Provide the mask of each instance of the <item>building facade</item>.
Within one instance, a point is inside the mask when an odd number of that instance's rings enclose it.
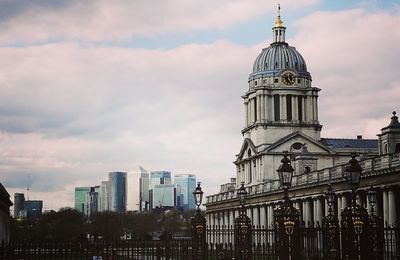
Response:
[[[377,211],[389,225],[394,225],[399,215],[399,206],[400,162],[399,158],[400,144],[400,124],[394,111],[389,125],[383,128],[377,139],[363,139],[361,135],[353,139],[335,138],[321,138],[321,125],[318,118],[318,100],[320,89],[312,85],[312,78],[307,68],[305,60],[295,47],[290,46],[285,39],[286,28],[285,28],[279,14],[272,29],[273,42],[262,50],[255,60],[252,71],[248,79],[248,87],[243,96],[245,115],[243,132],[244,140],[242,146],[235,159],[236,175],[231,181],[222,185],[219,193],[207,197],[206,207],[209,225],[233,225],[234,219],[238,216],[239,204],[235,192],[243,182],[249,194],[247,204],[247,214],[256,226],[268,226],[274,224],[273,215],[274,208],[284,199],[279,185],[277,171],[283,157],[284,151],[288,151],[295,173],[289,195],[300,212],[302,220],[306,222],[320,222],[328,210],[324,193],[330,184],[338,196],[335,205],[335,212],[340,217],[340,213],[348,205],[350,191],[344,178],[344,169],[350,158],[351,153],[357,152],[363,171],[360,190],[358,194],[358,201],[362,206],[368,207],[365,191],[372,185],[380,188]]]
[[[13,204],[10,199],[10,195],[9,194],[1,183],[0,184],[0,244],[4,242],[7,245],[10,239],[10,208]]]
[[[184,210],[191,209],[195,209],[196,205],[194,199],[193,193],[196,187],[196,176],[192,174],[175,174],[174,179],[174,184],[176,185],[177,189],[177,194],[181,194],[180,202],[181,206]]]
[[[127,208],[127,173],[125,172],[111,172],[109,173],[110,195],[110,210],[116,212],[122,213],[126,212]]]
[[[74,199],[75,209],[81,213],[84,214],[86,213],[87,203],[87,192],[88,194],[91,190],[91,187],[75,187]]]
[[[14,218],[18,218],[20,217],[20,213],[23,209],[24,207],[25,197],[23,193],[15,193],[14,196]]]
[[[158,200],[154,198],[155,187],[158,185],[170,185],[171,183],[171,172],[167,171],[152,171],[151,173],[150,171],[149,188],[149,208],[151,209],[155,209],[153,208],[159,207],[159,201],[156,201]]]

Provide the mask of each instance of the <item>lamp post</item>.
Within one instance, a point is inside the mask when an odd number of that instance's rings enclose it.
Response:
[[[248,194],[244,186],[244,183],[242,182],[240,187],[237,192],[238,201],[241,207],[239,216],[235,220],[234,235],[235,241],[235,259],[247,260],[252,258],[252,247],[251,249],[252,241],[252,229],[251,222],[250,218],[246,215],[245,202],[246,204],[247,194]]]
[[[377,202],[378,190],[372,186],[371,186],[369,190],[367,192],[367,196],[368,202],[370,206],[369,223],[370,229],[370,236],[369,234],[371,244],[372,252],[372,259],[376,259],[379,260],[383,258],[383,235],[384,237],[383,228],[383,221],[381,217],[377,216],[374,212],[374,206],[375,206]]]
[[[356,199],[356,192],[360,184],[362,169],[357,159],[355,158],[357,155],[353,153],[348,165],[344,171],[346,179],[351,190],[351,203],[343,210],[341,224],[343,230],[342,235],[342,240],[344,255],[352,259],[360,259],[364,256],[367,257],[368,251],[367,245],[368,241],[367,233],[369,224],[368,221],[368,215],[367,210],[360,205],[357,204]]]
[[[195,203],[197,207],[197,211],[194,217],[192,217],[192,229],[193,251],[193,259],[201,260],[205,258],[207,249],[206,242],[206,221],[205,217],[201,214],[200,207],[202,203],[203,196],[203,192],[201,188],[201,184],[199,181],[195,190],[193,193]]]
[[[294,170],[290,163],[290,159],[288,157],[288,152],[284,150],[283,155],[282,163],[277,170],[280,184],[280,187],[282,187],[284,192],[284,200],[282,204],[274,211],[274,218],[276,223],[275,228],[277,229],[276,242],[278,253],[280,259],[292,259],[292,255],[293,256],[299,255],[299,238],[298,234],[299,224],[299,212],[293,206],[293,204],[288,195],[288,191],[291,186],[292,179]]]
[[[336,195],[330,184],[325,194],[328,206],[328,215],[322,219],[323,231],[323,236],[324,248],[326,248],[326,252],[329,259],[335,259],[338,257],[337,252],[339,245],[339,224],[338,219],[333,213],[333,206],[336,199]]]

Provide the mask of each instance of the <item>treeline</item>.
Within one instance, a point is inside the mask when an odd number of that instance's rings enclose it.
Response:
[[[52,211],[44,214],[39,218],[35,219],[12,219],[11,232],[11,241],[15,242],[30,241],[75,241],[93,239],[114,240],[123,238],[127,239],[142,240],[148,240],[166,237],[177,236],[190,236],[190,220],[196,211],[187,211],[183,212],[175,210],[145,212],[141,213],[125,213],[123,214],[109,211],[96,213],[88,218],[84,217],[81,213],[71,208],[63,208],[56,212]]]

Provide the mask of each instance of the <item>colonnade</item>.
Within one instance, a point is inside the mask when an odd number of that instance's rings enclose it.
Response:
[[[255,122],[277,121],[274,115],[279,114],[279,121],[302,121],[309,122],[318,121],[318,112],[317,95],[308,95],[282,94],[270,95],[259,91],[254,97],[250,98],[245,101],[245,114],[246,126],[249,126]],[[289,107],[292,111],[287,111]],[[277,109],[280,111],[275,111]]]
[[[322,226],[322,218],[328,214],[328,205],[325,194],[315,196],[291,198],[294,207],[298,209],[300,213],[300,219],[307,225],[314,225],[318,223]],[[378,190],[377,202],[374,208],[374,214],[383,218],[385,225],[395,225],[399,215],[400,208],[398,205],[400,202],[400,191],[398,186],[391,186],[389,187],[383,187]],[[281,201],[274,201],[260,204],[246,206],[246,213],[255,229],[271,229],[274,224],[274,209],[278,206]],[[207,224],[209,229],[233,229],[235,219],[239,216],[240,208],[233,208],[224,210],[207,212]],[[341,220],[341,213],[350,203],[351,197],[351,193],[347,191],[337,193],[336,200],[332,208],[334,214]],[[366,190],[359,190],[357,193],[357,203],[363,207],[368,209],[369,214],[371,209],[366,196]]]

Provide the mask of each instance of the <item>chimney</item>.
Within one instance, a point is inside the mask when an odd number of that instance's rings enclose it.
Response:
[[[357,135],[357,139],[360,140],[362,140],[362,138],[363,140],[362,135]]]

